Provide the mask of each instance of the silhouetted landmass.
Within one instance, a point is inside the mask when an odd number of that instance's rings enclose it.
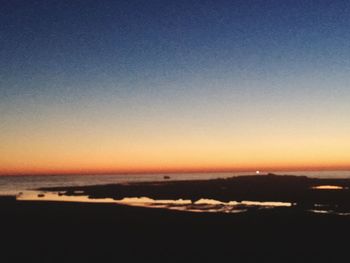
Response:
[[[259,201],[274,201],[295,203],[298,207],[311,208],[316,204],[323,204],[335,207],[340,211],[350,211],[350,179],[329,179],[309,178],[305,176],[277,175],[270,174],[266,175],[238,176],[225,179],[205,180],[181,181],[171,181],[151,183],[142,183],[118,184],[74,187],[60,187],[44,188],[40,190],[55,191],[65,191],[67,195],[76,195],[75,192],[80,191],[82,195],[87,195],[93,198],[108,198],[121,199],[125,197],[147,197],[155,199],[188,199],[195,201],[202,198],[219,200],[220,201],[240,201],[244,200]],[[318,190],[311,188],[319,185],[334,185],[344,187],[344,190]]]
[[[245,213],[232,214],[218,213],[199,213],[181,212],[162,209],[152,209],[111,204],[73,203],[30,201],[17,201],[12,197],[0,198],[1,215],[0,219],[2,244],[1,255],[2,262],[184,262],[336,262],[348,259],[348,243],[342,239],[350,234],[350,217],[327,214],[315,214],[302,209],[279,208],[263,210],[252,210]],[[208,198],[223,200],[240,199],[273,200],[282,198],[286,201],[294,200],[308,202],[305,198],[310,198],[314,201],[322,198],[330,202],[340,201],[343,196],[343,204],[350,201],[348,191],[310,190],[310,186],[327,184],[349,186],[349,179],[312,179],[304,177],[283,177],[270,175],[262,176],[239,177],[223,180],[204,181],[151,183],[61,188],[50,188],[50,190],[68,191],[72,195],[74,190],[83,190],[93,196],[98,197],[112,196],[118,198],[125,196],[147,196],[155,198],[190,198],[196,201],[203,193]]]

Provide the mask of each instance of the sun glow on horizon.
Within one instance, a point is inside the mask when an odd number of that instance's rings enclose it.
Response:
[[[245,170],[256,171],[256,166],[259,170],[330,169],[342,169],[350,166],[350,160],[348,152],[350,148],[350,140],[346,140],[345,135],[336,138],[331,134],[309,135],[306,130],[305,135],[284,134],[287,130],[283,127],[269,130],[244,126],[244,129],[240,128],[208,126],[205,131],[197,130],[196,126],[190,123],[183,123],[183,127],[172,126],[175,132],[161,124],[155,128],[146,124],[139,127],[135,134],[135,126],[130,129],[121,130],[106,124],[93,127],[82,127],[70,128],[57,123],[40,127],[23,126],[18,122],[9,132],[0,134],[0,139],[3,143],[0,149],[0,174],[33,173],[85,173],[91,171],[99,172],[186,171],[198,171]]]
[[[284,4],[257,4],[260,8],[254,8],[246,1],[229,1],[195,4],[190,1],[163,3],[157,1],[136,7],[127,1],[113,1],[106,6],[94,0],[85,4],[39,1],[34,8],[29,5],[8,3],[3,8],[8,15],[0,16],[0,22],[5,25],[0,64],[0,174],[116,173],[190,171],[277,170],[350,169],[350,111],[349,36],[350,18],[342,3],[334,3],[331,8],[312,3],[296,4],[292,1]],[[25,28],[22,21],[28,18]],[[69,12],[60,10],[64,6]]]

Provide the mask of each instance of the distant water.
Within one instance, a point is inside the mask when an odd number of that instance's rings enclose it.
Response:
[[[114,175],[65,175],[43,176],[0,176],[0,195],[15,195],[22,191],[35,189],[43,187],[68,186],[74,186],[97,185],[122,183],[143,182],[175,181],[182,180],[204,180],[222,178],[227,178],[240,175],[251,175],[256,173],[254,172],[237,172],[231,173],[189,173],[167,174],[144,174]],[[315,178],[350,178],[350,171],[302,171],[284,172],[274,171],[273,173],[279,174],[298,175],[303,175]],[[164,179],[164,176],[169,176],[169,179]]]

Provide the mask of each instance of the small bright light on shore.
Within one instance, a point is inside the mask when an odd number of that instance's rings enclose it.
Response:
[[[260,174],[260,171],[256,171],[256,174]]]

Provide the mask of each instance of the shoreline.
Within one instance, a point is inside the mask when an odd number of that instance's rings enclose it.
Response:
[[[297,176],[268,174],[266,175],[236,176],[224,179],[199,180],[185,181],[172,181],[114,184],[89,186],[67,187],[53,187],[37,189],[46,192],[56,192],[59,196],[76,197],[85,197],[95,201],[106,199],[110,199],[121,202],[125,200],[131,204],[136,203],[137,205],[143,202],[147,204],[152,203],[161,205],[167,202],[169,207],[175,207],[181,205],[186,201],[188,206],[202,207],[209,204],[213,208],[223,206],[236,205],[245,208],[263,206],[289,206],[295,209],[305,210],[314,210],[318,212],[329,210],[344,215],[350,214],[350,179],[316,178],[311,178],[304,176]]]
[[[290,209],[321,214],[335,214],[343,216],[350,216],[350,178],[313,178],[296,175],[278,175],[269,173],[264,175],[252,175],[236,176],[225,178],[194,180],[178,180],[172,181],[168,180],[151,182],[136,182],[99,185],[73,186],[46,187],[20,192],[13,197],[19,201],[48,201],[94,203],[109,203],[150,208],[158,208],[189,212],[235,213],[246,212],[251,210],[274,209],[281,207],[286,207]]]
[[[26,261],[45,262],[88,262],[92,260],[98,262],[138,262],[142,261],[161,262],[190,262],[201,260],[222,260],[233,259],[242,262],[279,262],[292,259],[296,262],[311,260],[342,257],[347,253],[347,243],[342,241],[341,237],[350,234],[349,219],[331,215],[320,215],[283,209],[256,211],[239,214],[230,214],[194,213],[107,204],[48,202],[4,200],[0,199],[0,206],[3,215],[0,219],[3,226],[2,237],[6,241],[2,254],[3,258],[9,257],[13,260],[5,262],[22,262]]]
[[[298,262],[340,259],[347,255],[347,244],[342,237],[350,234],[350,217],[330,214],[318,214],[309,212],[297,207],[279,207],[272,209],[252,209],[244,213],[195,213],[183,211],[176,211],[162,208],[154,209],[117,204],[44,201],[19,201],[14,197],[0,197],[0,223],[3,227],[2,238],[6,240],[1,256],[8,262],[24,262],[28,261],[43,262],[87,262],[92,261],[103,262],[195,262],[207,260],[222,262],[232,259],[241,262]],[[175,187],[173,182],[164,182],[164,188],[147,183],[146,185],[124,185],[117,189],[132,190],[130,194],[148,191],[156,196],[161,190],[162,196],[172,195],[193,191],[197,194],[210,190],[214,193],[226,182],[229,192],[236,189],[247,190],[248,185],[255,181],[254,186],[260,186],[260,191],[247,192],[264,198],[267,192],[274,196],[289,195],[285,190],[304,189],[316,182],[328,183],[337,182],[345,186],[350,183],[350,179],[334,181],[302,178],[289,177],[282,179],[278,176],[262,177],[243,178],[213,181],[209,182],[191,182],[187,184],[177,182]],[[344,204],[348,202],[349,189],[342,190],[310,190],[319,198],[334,196],[330,200],[342,200]],[[97,196],[108,195],[116,190],[114,185],[88,187],[84,191]],[[230,197],[241,194],[243,192],[232,192]],[[283,188],[282,192],[269,191]],[[69,192],[74,188],[66,188]],[[298,196],[301,192],[293,192]],[[164,190],[174,190],[169,192]]]

